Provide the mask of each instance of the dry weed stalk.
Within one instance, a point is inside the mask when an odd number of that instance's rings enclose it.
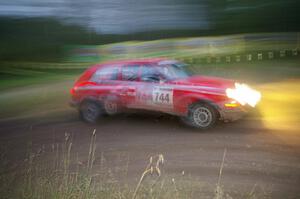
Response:
[[[222,174],[223,169],[225,160],[226,152],[227,154],[227,150],[225,147],[224,151],[221,165],[220,167],[218,180],[216,188],[216,194],[215,198],[217,199],[221,199],[222,197],[222,193],[223,195],[220,185]]]
[[[154,183],[152,184],[151,189],[152,191],[152,188],[156,183],[161,175],[161,171],[160,166],[162,166],[164,163],[164,158],[162,154],[160,154],[156,156],[153,156],[157,158],[157,159],[154,165],[153,164],[153,159],[152,155],[149,159],[149,162],[141,176],[139,181],[133,194],[133,197],[131,198],[135,199],[142,183],[144,180],[146,176],[151,175],[154,173],[158,174],[157,175],[157,177]]]
[[[254,194],[257,184],[254,184],[254,185],[251,190],[249,194],[249,198],[252,198],[256,195]]]
[[[96,142],[96,130],[95,128],[92,134],[90,144],[88,158],[87,168],[87,172],[90,172],[92,169],[95,159]]]
[[[174,178],[172,178],[172,183],[173,183],[176,194],[176,199],[180,198],[179,197],[179,192],[177,188],[176,183]]]

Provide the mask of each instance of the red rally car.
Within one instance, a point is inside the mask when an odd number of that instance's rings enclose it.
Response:
[[[96,122],[99,117],[105,114],[111,115],[131,109],[137,109],[157,111],[179,116],[188,125],[201,129],[206,129],[213,126],[217,120],[230,121],[238,119],[246,113],[249,108],[254,107],[259,101],[261,96],[259,92],[251,88],[245,84],[241,84],[230,80],[213,77],[194,75],[188,70],[186,65],[176,60],[160,59],[139,59],[135,60],[111,61],[95,65],[86,70],[76,82],[74,86],[70,91],[72,96],[71,105],[77,108],[83,120],[90,122]]]

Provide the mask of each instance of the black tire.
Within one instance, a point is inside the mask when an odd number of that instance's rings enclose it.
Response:
[[[182,117],[181,118],[182,121],[189,126],[199,129],[206,130],[204,129],[208,129],[214,126],[216,123],[218,119],[218,113],[216,109],[212,106],[208,104],[204,103],[199,103],[192,105],[189,109],[188,116]]]
[[[80,116],[81,119],[86,122],[91,123],[95,123],[98,121],[99,117],[103,115],[104,112],[102,106],[98,103],[94,101],[84,101],[80,106],[79,110]]]

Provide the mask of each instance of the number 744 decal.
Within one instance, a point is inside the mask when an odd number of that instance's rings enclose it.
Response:
[[[173,105],[173,90],[170,88],[156,87],[153,89],[152,96],[152,100],[154,104],[165,105]]]

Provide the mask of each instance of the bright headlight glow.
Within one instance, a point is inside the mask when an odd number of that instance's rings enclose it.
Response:
[[[245,84],[235,83],[235,88],[233,89],[230,88],[226,89],[226,93],[227,97],[228,97],[235,100],[241,104],[241,105],[245,105],[247,104],[253,107],[260,101],[261,97],[261,93],[251,88],[247,85]]]

